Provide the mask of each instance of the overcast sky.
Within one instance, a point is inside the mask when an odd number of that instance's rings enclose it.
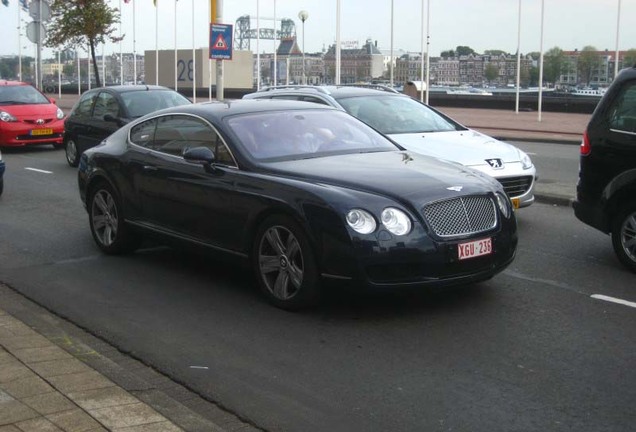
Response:
[[[430,54],[435,57],[442,51],[466,44],[478,52],[490,49],[498,49],[514,53],[517,47],[518,15],[519,0],[430,0]],[[590,44],[600,50],[615,51],[619,0],[544,0],[544,51],[556,46],[564,50],[581,49]],[[257,2],[260,8],[260,27],[273,27],[274,4],[277,18],[292,18],[296,23],[299,43],[302,47],[302,24],[298,17],[299,11],[306,10],[309,16],[305,24],[305,47],[307,52],[321,51],[336,40],[336,0],[223,0],[223,23],[232,24],[242,15],[251,15],[254,19],[251,26],[256,27]],[[136,40],[137,52],[155,49],[155,11],[159,10],[159,49],[174,49],[175,0],[157,0],[158,9],[153,6],[152,0],[133,0],[126,5],[122,0],[123,51],[131,53],[133,49],[133,2],[136,2]],[[380,49],[391,48],[391,0],[341,0],[341,40],[363,43],[368,37],[377,42]],[[394,51],[400,50],[420,52],[422,44],[422,0],[394,0]],[[208,46],[209,0],[177,0],[177,48],[190,50],[193,46],[192,25],[192,6],[194,2],[195,47],[199,48]],[[521,53],[539,51],[541,40],[541,0],[521,0]],[[0,55],[18,53],[18,0],[9,0],[9,7],[0,6]],[[636,48],[636,27],[633,22],[636,12],[636,0],[621,0],[619,50]],[[23,36],[22,41],[22,52],[33,56],[33,45]],[[264,40],[260,42],[260,52],[273,52],[274,42]],[[119,51],[119,44],[108,43],[105,49],[106,54]],[[108,0],[110,5],[118,8],[121,0]],[[424,0],[424,28],[426,28],[426,0]],[[21,15],[24,21],[32,21],[26,12]],[[252,40],[252,51],[256,49],[256,41]]]

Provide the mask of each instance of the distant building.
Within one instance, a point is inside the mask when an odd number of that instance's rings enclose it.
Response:
[[[375,43],[368,39],[363,47],[356,49],[341,49],[340,54],[340,61],[341,65],[340,74],[341,84],[347,84],[370,80],[374,78],[379,78],[383,76],[385,70],[384,65],[384,56]],[[336,65],[335,52],[335,45],[331,45],[324,56],[324,64],[325,68],[324,79],[325,83],[335,83],[335,69]]]

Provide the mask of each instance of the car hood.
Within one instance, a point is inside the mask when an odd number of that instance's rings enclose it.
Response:
[[[499,187],[498,183],[490,177],[475,170],[452,163],[406,151],[396,152],[380,152],[331,156],[282,162],[268,163],[269,168],[276,174],[297,177],[315,183],[322,183],[389,196],[399,201],[405,198],[417,203],[421,203],[446,198],[451,194],[461,195],[483,193],[495,190]]]
[[[410,151],[455,161],[467,166],[487,165],[486,159],[501,159],[505,163],[516,162],[520,160],[520,156],[516,147],[475,131],[469,129],[464,131],[400,134],[389,134],[388,136],[403,147]]]
[[[52,117],[56,117],[57,111],[57,106],[54,104],[30,104],[26,105],[0,105],[0,111],[4,111],[19,119],[28,119],[28,120],[46,117],[48,118]]]

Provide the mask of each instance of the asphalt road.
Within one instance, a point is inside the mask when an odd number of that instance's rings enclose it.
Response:
[[[570,208],[539,203],[518,212],[520,241],[517,258],[507,270],[488,282],[446,292],[361,293],[348,289],[331,289],[325,306],[310,312],[293,314],[277,310],[261,300],[248,273],[239,266],[152,244],[130,257],[101,256],[92,240],[76,187],[76,170],[67,166],[61,151],[38,148],[2,152],[8,166],[4,193],[0,200],[0,280],[57,313],[265,430],[272,431],[632,431],[634,426],[636,308],[596,298],[600,295],[636,303],[634,275],[622,269],[614,255],[608,237],[576,221]],[[541,145],[533,149],[535,163],[545,179],[560,179],[565,163],[546,164],[562,151],[564,161],[570,160],[570,151],[558,146]]]

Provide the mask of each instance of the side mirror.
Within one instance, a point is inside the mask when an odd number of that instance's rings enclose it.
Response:
[[[214,153],[210,148],[206,147],[195,147],[186,149],[183,154],[183,158],[188,162],[203,165],[207,171],[211,170],[212,165],[216,159]]]
[[[56,100],[54,98],[50,97],[49,96],[49,101],[54,104],[56,104]]]

